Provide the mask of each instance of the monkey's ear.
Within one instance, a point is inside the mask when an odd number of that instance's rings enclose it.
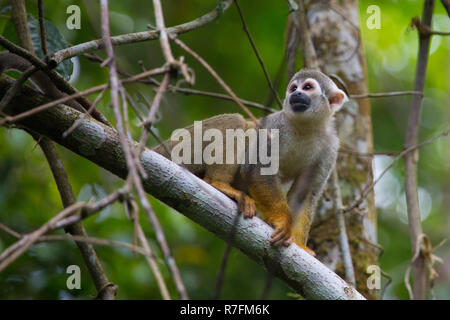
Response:
[[[341,90],[337,88],[330,93],[329,101],[330,105],[330,106],[333,112],[338,112],[336,111],[340,110],[344,103],[348,101],[347,95]]]

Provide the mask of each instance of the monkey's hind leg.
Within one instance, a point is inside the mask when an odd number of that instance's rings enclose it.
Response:
[[[204,181],[208,183],[229,197],[233,199],[237,202],[238,206],[238,212],[243,214],[244,218],[246,219],[254,217],[256,214],[256,206],[254,200],[247,195],[243,192],[233,188],[230,184],[225,182],[219,181],[215,181],[210,178],[204,178]]]
[[[315,256],[315,252],[307,247],[307,242],[312,221],[312,210],[310,205],[308,202],[308,198],[302,209],[295,216],[293,226],[293,230],[294,242],[300,247],[306,251],[313,256]]]
[[[263,177],[259,177],[253,181],[248,186],[251,196],[255,201],[259,210],[261,211],[264,216],[264,220],[268,223],[275,229],[271,236],[270,241],[272,245],[280,245],[289,246],[293,241],[291,224],[292,220],[289,207],[285,197],[277,181],[271,181]]]

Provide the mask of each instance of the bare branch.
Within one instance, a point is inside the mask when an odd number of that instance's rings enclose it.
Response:
[[[353,265],[347,233],[346,231],[345,218],[344,214],[342,210],[343,208],[341,190],[339,185],[339,181],[338,174],[336,166],[333,170],[331,178],[335,193],[335,212],[339,230],[339,236],[340,246],[345,272],[345,278],[351,285],[356,286],[356,282],[355,273]]]
[[[136,164],[137,160],[127,137],[126,133],[127,125],[124,125],[122,115],[120,110],[119,95],[120,85],[115,64],[113,47],[111,41],[109,30],[108,0],[101,0],[102,29],[103,37],[105,43],[108,56],[108,62],[110,73],[111,99],[116,120],[116,124],[120,140],[120,144],[124,151],[129,177],[138,194],[140,202],[145,211],[156,234],[156,238],[161,248],[167,264],[171,272],[179,294],[181,299],[188,299],[185,287],[182,281],[180,273],[172,255],[162,228],[157,218],[152,209],[143,189],[142,182],[137,172],[137,168]],[[124,103],[127,102],[123,93]]]
[[[85,205],[83,203],[76,203],[66,208],[53,218],[47,223],[37,230],[30,234],[24,237],[19,241],[2,252],[0,256],[0,272],[13,262],[29,248],[39,237],[48,232],[55,222],[75,212]]]
[[[405,186],[410,232],[410,239],[413,254],[417,251],[418,239],[422,233],[418,195],[417,171],[418,151],[416,148],[413,152],[404,154],[405,175],[406,173]],[[424,35],[419,31],[419,49],[414,88],[414,91],[424,92],[429,50],[431,39],[430,35]],[[420,117],[422,107],[423,95],[415,95],[412,99],[406,134],[405,149],[409,148],[417,143]],[[414,289],[414,299],[422,300],[426,298],[426,274],[424,257],[421,254],[414,262],[413,267]],[[431,27],[434,4],[434,0],[425,0],[421,25]]]
[[[38,135],[32,135],[39,144],[48,162],[56,184],[64,207],[66,208],[75,203],[76,200],[62,161],[58,153],[55,145],[52,141],[45,137],[41,137]],[[111,300],[115,298],[117,287],[110,282],[96,253],[92,245],[82,242],[76,242],[85,263],[91,276],[98,293],[98,297],[102,299]],[[65,231],[76,236],[87,237],[87,233],[81,221],[65,227]]]
[[[141,225],[139,221],[138,208],[136,202],[132,199],[128,199],[125,202],[125,209],[127,213],[127,216],[131,217],[135,231],[135,234],[138,240],[141,244],[145,253],[147,262],[154,275],[162,296],[164,300],[171,300],[171,298],[166,284],[156,261],[156,258],[152,251]]]
[[[446,36],[450,36],[450,32],[445,32],[433,30],[430,25],[424,24],[422,24],[419,17],[413,17],[411,23],[411,28],[416,28],[418,31],[420,36],[423,37],[430,37],[434,35]]]
[[[16,81],[14,86],[10,88],[10,89],[6,95],[4,96],[0,102],[0,113],[4,108],[11,100],[20,90],[22,86],[27,80],[30,76],[38,70],[36,67],[32,66],[31,67],[21,74],[19,78]]]
[[[281,110],[283,106],[277,92],[273,86],[261,56],[260,55],[257,49],[253,39],[249,31],[239,4],[238,0],[234,0],[237,9],[243,26],[244,32],[245,32],[260,64],[273,96],[277,102]]]
[[[389,170],[404,156],[410,152],[435,141],[450,134],[450,130],[447,130],[435,137],[413,146],[400,152],[393,160],[389,166],[385,168],[381,174],[369,185],[365,187],[359,198],[346,208],[344,209],[344,213],[348,212],[358,207],[362,202],[367,195],[371,192],[374,187]]]
[[[35,108],[27,111],[21,114],[18,114],[12,117],[7,115],[4,120],[0,121],[0,127],[6,123],[11,123],[17,121],[48,109],[62,103],[65,103],[78,97],[84,96],[107,89],[110,84],[102,84],[104,85],[99,85],[80,92],[75,93],[71,95],[68,95],[58,99],[51,102],[46,103]],[[138,80],[149,76],[154,75],[165,73],[169,70],[167,66],[162,67],[154,69],[128,78],[121,81],[121,84],[125,84],[132,83]]]
[[[161,46],[165,59],[169,64],[169,65],[173,64],[175,60],[172,53],[170,46],[166,28],[165,25],[163,13],[161,4],[160,0],[153,0],[153,5],[154,7],[156,24],[159,32],[159,37]]]
[[[396,92],[392,92],[378,93],[373,93],[357,95],[350,95],[349,97],[352,99],[356,99],[375,98],[390,97],[394,96],[413,95],[423,95],[423,92],[415,91],[400,91]]]
[[[55,98],[61,98],[68,94],[74,94],[79,92],[57,72],[49,68],[46,63],[41,60],[30,51],[28,51],[14,44],[4,37],[0,35],[0,44],[12,53],[16,54],[18,56],[23,58],[25,63],[29,64],[28,68],[32,65],[39,69],[36,74],[40,73],[42,70],[41,78],[42,82],[46,81],[49,83],[41,83],[42,86],[46,84],[47,93]],[[72,106],[81,111],[84,111],[90,108],[91,104],[84,96],[79,96],[76,101],[72,101]],[[94,110],[93,114],[94,118],[110,126],[109,122],[107,120],[98,110]],[[42,78],[43,77],[48,77],[48,79]]]
[[[258,121],[245,105],[243,104],[231,89],[225,82],[209,64],[201,57],[180,40],[171,35],[169,36],[174,42],[200,62],[203,66],[216,80],[232,98],[245,113],[256,123],[258,123]]]
[[[305,68],[318,69],[319,67],[317,56],[309,33],[305,7],[303,0],[297,0],[298,6],[297,10],[290,13],[293,17],[293,21],[297,29],[297,32],[299,32],[302,46],[303,58],[303,65]],[[290,6],[289,1],[288,4]]]
[[[47,138],[31,133],[31,134],[39,144],[49,164],[63,204],[65,208],[69,207],[75,203],[75,198],[69,181],[61,159],[53,142]],[[107,277],[92,245],[84,243],[76,243],[81,253],[98,293],[98,297],[105,299],[114,299],[117,288],[114,284],[110,283]],[[14,15],[16,29],[17,33],[24,32],[28,35],[19,35],[20,42],[33,55],[35,51],[32,44],[25,10]],[[9,103],[11,97],[15,95],[14,89],[18,90],[30,75],[31,76],[39,69],[34,66],[30,65],[17,81],[15,85],[8,93],[12,93],[9,99],[1,99],[5,104]],[[42,48],[45,54],[47,53],[46,38],[42,15],[42,2],[39,0],[38,4],[39,10],[39,19],[40,23]],[[75,235],[88,236],[81,222],[75,224],[67,227],[65,231]],[[18,9],[18,6],[13,6],[13,11]]]
[[[222,13],[228,9],[231,4],[232,0],[224,0],[212,11],[194,20],[177,26],[171,27],[166,29],[167,33],[175,35],[182,34],[197,29],[218,19]],[[72,57],[104,48],[105,44],[102,38],[73,46],[56,52],[51,58],[52,63],[56,65],[60,63],[64,60]],[[152,30],[154,31],[148,31],[133,33],[111,37],[111,42],[113,46],[121,45],[145,41],[151,40],[155,40],[159,38],[159,31]]]
[[[48,53],[47,40],[46,32],[44,22],[43,13],[42,0],[38,0],[38,15],[40,31],[41,46],[43,53],[44,56],[47,56]]]
[[[169,85],[168,88],[169,92],[176,92],[181,93],[187,95],[197,95],[220,99],[230,101],[234,101],[232,97],[228,95],[212,92],[203,91],[189,88],[185,88],[173,85]],[[246,106],[262,110],[270,113],[278,111],[258,103],[251,101],[246,100],[239,98],[240,101]],[[158,86],[162,84],[155,79],[147,76],[147,79],[140,79],[135,81],[137,82]],[[85,54],[86,58],[92,61],[102,63],[103,59],[93,54]],[[122,75],[127,77],[131,77],[131,74],[118,68],[118,73]]]

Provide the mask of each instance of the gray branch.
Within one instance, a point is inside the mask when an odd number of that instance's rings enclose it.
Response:
[[[294,244],[287,248],[270,246],[269,240],[272,229],[264,222],[258,218],[246,220],[240,217],[232,245],[264,267],[272,274],[283,280],[306,299],[365,299],[362,295],[319,261]],[[153,151],[147,149],[141,155],[142,164],[148,175],[147,179],[143,181],[144,187],[147,192],[208,230],[223,240],[227,240],[232,229],[237,211],[237,206],[232,200],[211,186],[184,169]],[[63,134],[74,122],[82,117],[81,113],[69,107],[60,105],[21,120],[19,125],[44,135],[65,147],[122,178],[127,177],[127,167],[117,131],[89,117],[85,117],[77,128],[64,139]],[[5,109],[6,114],[13,115],[25,111],[49,101],[30,87],[25,86],[20,95],[15,97]],[[4,77],[0,79],[0,99],[14,83],[11,79]]]
[[[225,0],[212,11],[194,20],[172,27],[167,28],[165,32],[177,35],[182,34],[197,29],[206,24],[210,23],[220,17],[221,14],[229,8],[231,4],[231,0]],[[50,58],[51,62],[56,65],[60,63],[64,60],[81,54],[90,52],[104,48],[105,44],[103,39],[97,39],[76,45],[59,51],[53,54]],[[153,30],[149,31],[145,31],[120,35],[111,37],[111,41],[114,46],[159,39],[160,30]]]

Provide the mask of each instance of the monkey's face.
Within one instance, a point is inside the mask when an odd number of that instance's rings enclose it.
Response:
[[[340,109],[343,104],[347,99],[345,93],[336,86],[333,81],[323,74],[316,71],[302,71],[293,77],[287,88],[286,97],[284,101],[284,110],[288,116],[298,120],[302,119],[310,121],[319,121],[329,119],[336,111]],[[313,73],[321,76],[319,77],[313,77]]]

